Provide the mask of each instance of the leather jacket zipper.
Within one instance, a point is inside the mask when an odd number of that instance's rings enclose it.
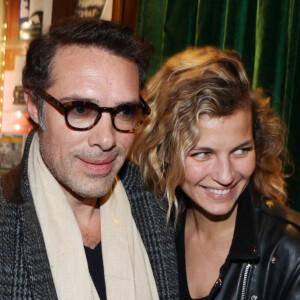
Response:
[[[251,265],[252,264],[248,263],[245,268],[243,278],[242,288],[241,295],[241,300],[245,300],[246,290],[247,283],[248,281],[249,273]]]

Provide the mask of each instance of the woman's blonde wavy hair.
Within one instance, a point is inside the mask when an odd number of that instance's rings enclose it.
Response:
[[[252,178],[256,190],[265,197],[285,203],[287,197],[284,176],[282,172],[282,158],[286,152],[285,145],[285,131],[283,123],[270,106],[270,100],[264,97],[261,90],[254,91],[251,87],[244,68],[237,53],[229,50],[223,51],[213,47],[205,47],[201,48],[190,48],[171,57],[150,80],[145,89],[143,95],[151,108],[151,115],[137,133],[136,139],[131,154],[132,160],[141,168],[146,186],[158,195],[162,195],[167,198],[169,204],[168,219],[174,206],[175,208],[175,217],[178,213],[178,201],[176,195],[176,189],[184,181],[184,160],[199,138],[199,117],[204,114],[217,117],[229,115],[239,109],[251,109],[253,124],[253,132],[256,154],[256,167]]]

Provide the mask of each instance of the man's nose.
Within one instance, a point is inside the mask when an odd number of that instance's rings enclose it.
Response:
[[[108,151],[115,147],[116,143],[115,137],[116,131],[113,126],[111,117],[110,113],[107,112],[103,112],[101,117],[99,121],[95,126],[94,128],[90,129],[89,142],[90,146],[98,146],[104,151]]]

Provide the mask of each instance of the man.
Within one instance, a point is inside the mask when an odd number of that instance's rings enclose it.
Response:
[[[31,118],[39,127],[28,136],[21,164],[1,178],[0,197],[0,299],[119,299],[177,299],[177,282],[176,263],[172,227],[166,229],[165,213],[150,192],[145,191],[137,168],[125,159],[134,140],[134,132],[151,110],[138,94],[145,81],[145,69],[149,61],[150,46],[134,36],[128,28],[108,22],[76,18],[67,20],[51,28],[49,33],[30,44],[23,73],[23,82],[28,110]]]

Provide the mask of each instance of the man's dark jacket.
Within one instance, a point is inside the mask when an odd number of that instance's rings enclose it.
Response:
[[[32,131],[27,140],[21,164],[6,174],[2,176],[0,188],[0,299],[41,299],[45,300],[56,299],[56,293],[41,229],[33,202],[28,176],[28,157],[30,145],[33,135]],[[171,300],[178,299],[177,271],[174,240],[174,232],[171,225],[166,231],[166,214],[157,203],[152,193],[145,191],[138,168],[127,160],[118,174],[125,188],[131,207],[132,214],[143,241],[150,260],[160,299]]]

